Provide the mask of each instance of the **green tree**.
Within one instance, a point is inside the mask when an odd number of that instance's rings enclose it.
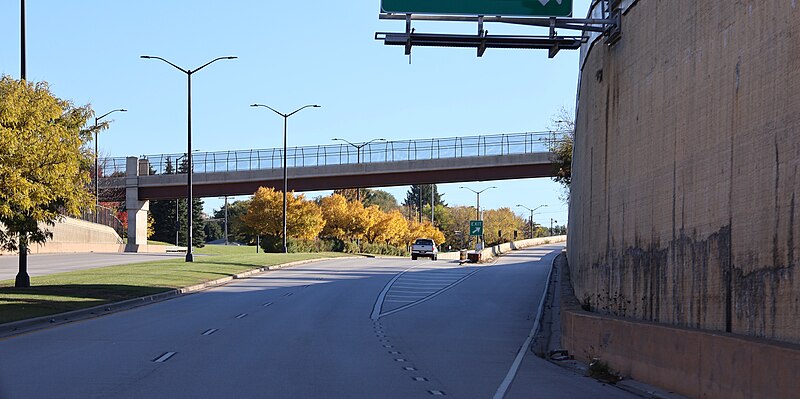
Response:
[[[431,191],[433,188],[434,194],[434,203],[438,205],[448,206],[442,199],[442,195],[434,184],[423,184],[421,185],[412,185],[407,193],[403,206],[413,208],[418,213],[418,217],[421,219],[424,205],[426,204],[430,205],[431,199]]]
[[[0,246],[7,251],[20,251],[19,264],[20,270],[15,285],[19,287],[30,287],[30,280],[27,274],[27,261],[28,243],[44,244],[53,234],[47,227],[52,226],[64,214],[77,215],[91,203],[92,195],[89,190],[90,173],[93,163],[93,154],[85,144],[91,140],[91,131],[81,129],[93,114],[89,106],[76,107],[70,102],[53,96],[46,82],[33,83],[2,76],[0,80],[0,222],[4,227],[0,232]]]
[[[150,213],[153,217],[154,221],[154,233],[152,237],[153,240],[172,243],[176,241],[176,231],[178,240],[176,245],[185,246],[188,242],[186,234],[187,228],[187,210],[185,197],[175,200],[155,200],[150,202]],[[200,247],[204,246],[206,240],[205,227],[206,220],[203,216],[203,203],[202,198],[193,198],[192,219],[192,244],[196,247]],[[187,169],[188,163],[184,160],[178,167],[177,173],[185,173]],[[171,163],[169,160],[167,164],[168,174],[172,173]]]
[[[209,242],[225,238],[224,235],[224,220],[219,220],[215,219],[213,220],[206,220],[205,223],[204,230],[206,238],[206,242]]]
[[[569,190],[571,182],[571,171],[574,137],[575,133],[574,114],[566,109],[562,108],[552,122],[552,137],[548,144],[549,149],[553,154],[552,160],[555,169],[554,171],[555,175],[552,179],[563,186],[566,191],[566,201],[569,197]]]
[[[228,204],[228,226],[229,240],[249,244],[255,244],[257,234],[252,228],[248,226],[242,221],[242,217],[247,213],[249,201],[235,201]],[[214,218],[221,220],[224,220],[225,214],[225,206],[223,205],[220,209],[215,211]]]

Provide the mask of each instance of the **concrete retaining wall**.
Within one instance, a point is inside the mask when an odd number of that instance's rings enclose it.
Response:
[[[30,253],[34,254],[41,253],[99,252],[122,252],[124,248],[123,241],[113,228],[72,218],[65,218],[52,226],[45,227],[53,233],[53,238],[43,245],[30,245]]]
[[[577,298],[599,312],[661,323],[800,343],[800,277],[796,272],[800,249],[800,210],[797,206],[800,173],[800,2],[792,0],[697,1],[693,0],[639,0],[623,15],[623,38],[612,48],[597,42],[586,58],[582,71],[576,126],[569,225],[569,262]]]

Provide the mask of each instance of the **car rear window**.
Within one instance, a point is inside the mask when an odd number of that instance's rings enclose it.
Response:
[[[415,245],[433,245],[433,244],[432,240],[422,239],[417,239],[415,243]]]

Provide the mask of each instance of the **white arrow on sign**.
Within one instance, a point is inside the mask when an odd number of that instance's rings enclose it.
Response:
[[[480,226],[475,226],[474,228],[473,226],[472,234],[478,234],[480,232],[481,228]]]
[[[544,6],[545,6],[551,1],[549,0],[539,0],[540,3]],[[554,0],[560,5],[561,5],[563,0]]]

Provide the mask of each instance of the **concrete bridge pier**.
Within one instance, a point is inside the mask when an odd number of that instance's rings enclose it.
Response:
[[[149,200],[139,200],[139,175],[148,175],[149,163],[146,159],[139,160],[137,157],[127,157],[126,161],[125,196],[125,200],[128,217],[128,225],[127,229],[128,239],[127,243],[125,247],[125,252],[147,252],[147,225],[149,206]]]

